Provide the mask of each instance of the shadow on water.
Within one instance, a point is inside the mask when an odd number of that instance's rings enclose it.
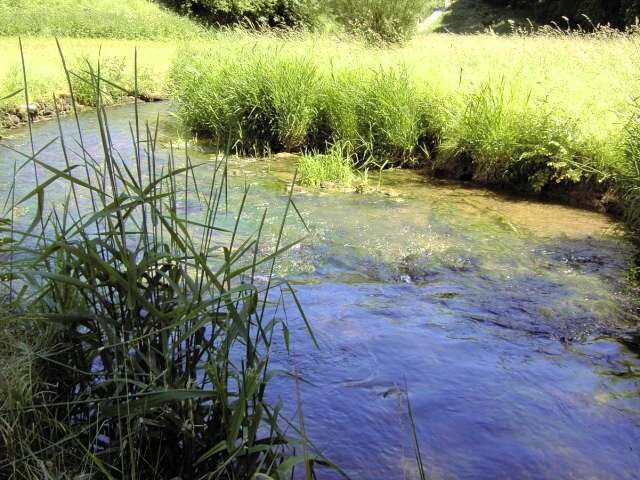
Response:
[[[282,344],[275,345],[275,368],[294,369],[307,381],[300,385],[308,434],[326,454],[356,478],[417,479],[405,398],[410,397],[428,478],[635,478],[640,468],[640,351],[637,325],[633,318],[624,275],[633,253],[605,216],[564,207],[503,198],[487,191],[428,181],[415,172],[392,171],[383,175],[381,192],[364,195],[297,190],[295,201],[310,230],[307,240],[288,253],[278,265],[278,273],[292,279],[322,348],[314,349],[299,318],[285,310],[294,346],[291,357]],[[252,187],[245,213],[257,223],[265,207],[270,207],[263,237],[267,252],[275,235],[286,184],[295,168],[293,159],[256,160],[230,159],[230,205],[237,205],[246,183]],[[129,134],[130,107],[109,109],[112,142],[125,145]],[[296,393],[293,381],[281,377],[270,395],[287,400]],[[46,140],[57,136],[57,125],[41,123],[34,126],[36,138]],[[144,105],[144,116],[164,115],[168,105]],[[41,156],[53,165],[64,162],[54,147]],[[193,150],[193,162],[208,162],[213,154]],[[0,169],[0,189],[7,187],[10,168]],[[18,186],[18,195],[33,187],[27,174]],[[293,239],[304,233],[292,221],[288,234]],[[231,211],[219,226],[232,225],[236,216]],[[249,221],[238,234],[239,240],[254,227]],[[18,132],[10,141],[17,145],[27,139]],[[164,141],[173,135],[169,124],[165,122]],[[88,137],[85,142],[98,149],[98,139]],[[62,126],[72,132],[75,126],[66,119]],[[13,164],[13,159],[5,155],[3,165]],[[91,132],[91,114],[84,125]]]

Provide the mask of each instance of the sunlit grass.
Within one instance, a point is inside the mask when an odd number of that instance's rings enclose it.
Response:
[[[121,59],[127,78],[133,67],[133,51],[137,46],[140,69],[148,80],[142,87],[174,98],[180,115],[188,127],[230,141],[241,150],[266,153],[281,150],[323,149],[337,141],[349,141],[361,162],[410,164],[438,157],[438,161],[453,162],[473,158],[478,179],[502,182],[514,177],[513,165],[520,165],[515,175],[534,191],[556,181],[573,181],[582,175],[571,167],[576,161],[602,171],[614,172],[624,168],[624,136],[632,99],[640,89],[637,67],[638,36],[596,35],[511,36],[434,34],[419,36],[400,47],[377,49],[350,38],[308,33],[271,34],[237,31],[224,31],[193,41],[130,41],[62,39],[70,59],[101,54],[103,59]],[[51,39],[24,39],[33,99],[49,99],[52,91],[66,91],[65,82]],[[0,59],[0,93],[11,93],[21,82],[16,38],[0,39],[0,48],[9,53]]]
[[[376,49],[355,41],[320,35],[293,34],[284,36],[230,32],[218,36],[210,46],[191,44],[183,49],[173,70],[171,87],[181,118],[192,130],[235,141],[240,149],[263,148],[294,151],[304,147],[319,148],[342,140],[351,143],[360,163],[416,164],[437,156],[439,161],[454,162],[471,159],[475,178],[491,183],[513,183],[514,179],[526,190],[538,191],[553,183],[580,181],[585,172],[575,168],[575,163],[615,170],[623,159],[621,147],[631,98],[640,87],[634,65],[638,37],[619,35],[494,36],[490,35],[457,36],[440,33],[419,37],[398,48]],[[304,91],[306,95],[293,97],[295,91]],[[211,114],[207,111],[215,105],[219,110]],[[221,118],[220,111],[230,112]]]
[[[88,39],[65,38],[61,40],[71,69],[85,69],[83,58],[96,60],[99,54],[103,61],[107,60],[120,62],[124,65],[122,76],[129,79],[133,79],[134,63],[134,51],[138,50],[138,70],[144,74],[147,90],[160,94],[167,95],[166,83],[167,75],[176,52],[176,41],[160,41]],[[69,91],[54,39],[50,38],[23,38],[25,60],[27,61],[27,77],[30,87],[30,100],[35,101],[50,101],[53,94],[68,94]],[[20,65],[20,55],[17,38],[13,37],[2,37],[0,41],[0,51],[4,52],[0,57],[0,98],[20,88],[22,84],[22,73]],[[0,103],[8,106],[20,102],[20,98],[12,98]]]
[[[334,145],[330,151],[325,154],[309,154],[302,156],[298,164],[300,183],[314,188],[335,186],[342,187],[352,187],[359,183],[365,182],[362,176],[354,170],[354,163],[352,158],[348,151],[348,147],[344,145]]]
[[[179,38],[192,37],[203,33],[204,29],[191,20],[160,6],[159,2],[144,0],[3,0],[0,4],[0,35],[30,35],[49,36],[144,39],[155,38]]]

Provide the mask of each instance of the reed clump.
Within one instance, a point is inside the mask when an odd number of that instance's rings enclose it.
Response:
[[[355,171],[354,166],[354,156],[349,145],[344,143],[334,145],[326,154],[319,154],[313,153],[302,156],[298,165],[298,170],[301,184],[316,188],[333,186],[350,188],[359,186],[367,182],[362,175]]]
[[[14,181],[6,197],[0,227],[0,273],[2,301],[0,388],[0,478],[177,478],[287,478],[297,466],[311,475],[314,468],[328,463],[313,452],[303,432],[281,415],[281,405],[268,403],[264,394],[275,373],[269,366],[271,347],[277,338],[289,349],[288,325],[276,312],[287,298],[300,307],[293,288],[273,274],[276,259],[296,242],[284,241],[286,223],[295,210],[290,192],[274,240],[267,245],[261,235],[266,215],[253,233],[241,235],[247,189],[240,205],[229,205],[226,160],[220,156],[203,176],[200,166],[192,163],[187,150],[182,158],[158,146],[158,124],[142,123],[136,108],[131,124],[131,146],[116,148],[111,141],[107,111],[102,100],[103,82],[99,63],[83,80],[95,94],[97,130],[88,133],[76,115],[77,134],[70,138],[63,132],[40,149],[20,153],[24,161],[14,164]],[[49,148],[59,148],[64,162],[59,168],[41,160],[39,155]],[[18,197],[17,180],[28,171],[35,188]],[[99,156],[86,142],[88,135],[101,139]],[[229,210],[234,216],[231,229],[218,226]],[[17,208],[29,206],[32,217],[15,217]],[[312,331],[301,309],[299,313],[313,339]],[[71,72],[65,72],[73,91]]]

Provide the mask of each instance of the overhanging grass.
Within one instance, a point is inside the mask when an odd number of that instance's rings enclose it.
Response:
[[[172,88],[180,114],[189,128],[236,142],[239,150],[297,150],[343,142],[351,143],[359,163],[418,164],[438,154],[439,161],[452,165],[468,162],[474,179],[488,183],[509,184],[528,191],[539,191],[554,183],[580,181],[586,173],[575,165],[585,165],[614,170],[619,165],[625,112],[640,83],[630,62],[638,43],[637,37],[619,36],[512,37],[433,35],[421,37],[398,49],[371,49],[362,44],[314,35],[258,36],[234,32],[218,37],[212,50],[193,45],[184,51],[172,72]],[[207,113],[215,106],[228,113],[225,118]]]

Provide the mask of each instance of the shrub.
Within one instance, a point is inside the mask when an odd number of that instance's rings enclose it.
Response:
[[[191,13],[212,24],[219,25],[228,25],[241,24],[246,26],[267,27],[299,27],[312,24],[317,14],[318,6],[316,0],[168,0],[169,4],[176,8]]]
[[[382,0],[331,0],[332,7],[337,19],[351,32],[357,34],[374,43],[383,42],[400,42],[410,37],[415,31],[417,23],[425,8],[425,0],[398,0],[394,1]]]

